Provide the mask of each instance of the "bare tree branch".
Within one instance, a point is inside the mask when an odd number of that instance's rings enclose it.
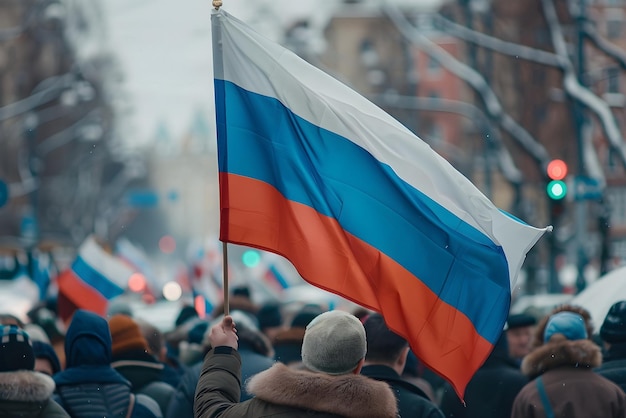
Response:
[[[495,37],[468,28],[452,21],[440,15],[433,15],[434,19],[439,23],[446,32],[456,37],[507,56],[512,56],[526,60],[536,62],[547,66],[560,67],[566,64],[563,58],[553,53],[511,42],[504,41]]]
[[[490,127],[489,132],[491,137],[487,140],[492,142],[497,155],[497,159],[498,167],[504,176],[510,183],[519,185],[523,183],[523,174],[517,167],[507,148],[503,146],[502,141],[497,130],[491,127],[492,123],[480,109],[472,104],[465,102],[439,98],[404,96],[394,94],[384,94],[374,98],[374,102],[383,104],[387,106],[396,106],[406,109],[424,110],[453,113],[461,115],[469,119],[479,127],[486,126]]]
[[[404,36],[432,58],[438,61],[441,65],[467,83],[479,93],[484,102],[487,114],[515,139],[542,168],[548,167],[549,156],[545,148],[525,129],[505,112],[498,98],[482,75],[467,65],[461,62],[430,40],[408,22],[398,8],[387,3],[383,6],[383,10]]]
[[[564,73],[563,83],[565,91],[574,99],[577,100],[596,114],[611,146],[619,155],[625,167],[626,165],[626,146],[611,110],[607,103],[588,89],[581,85],[575,73],[574,68],[568,57],[569,57],[565,40],[557,15],[553,0],[542,0],[542,5],[553,43],[556,53],[560,56],[569,60],[563,69]],[[603,184],[605,180],[603,173],[595,173],[596,175],[601,174],[598,178]]]
[[[599,49],[617,62],[622,68],[626,70],[626,53],[620,48],[602,37],[597,31],[595,26],[590,21],[585,21],[583,27],[584,33],[596,46]]]

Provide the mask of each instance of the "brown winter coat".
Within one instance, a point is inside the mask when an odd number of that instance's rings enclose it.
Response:
[[[246,389],[256,397],[242,403],[236,403],[240,396],[241,360],[237,351],[226,347],[218,347],[207,354],[195,394],[194,413],[195,418],[213,417],[217,418],[274,417],[294,418],[305,417],[395,418],[397,414],[396,398],[386,383],[373,380],[361,375],[347,375],[333,376],[290,368],[280,362],[251,378]]]
[[[522,363],[522,372],[532,378],[541,377],[555,417],[580,418],[626,418],[626,395],[617,385],[594,372],[592,368],[599,366],[602,360],[600,348],[590,340],[567,341],[563,335],[557,334],[552,337],[549,342],[535,349],[525,357]],[[535,379],[526,385],[517,396],[514,402],[511,418],[542,418],[546,416]]]

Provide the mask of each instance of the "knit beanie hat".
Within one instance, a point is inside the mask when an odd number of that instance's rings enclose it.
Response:
[[[50,340],[44,329],[40,326],[36,324],[25,324],[23,329],[29,336],[32,344],[36,341],[42,341],[50,344]]]
[[[34,370],[35,359],[31,343],[27,333],[22,329],[15,325],[4,325],[0,327],[0,372],[6,372],[22,370]]]
[[[148,346],[139,326],[131,317],[123,314],[119,314],[111,317],[109,321],[109,325],[112,341],[112,353],[114,356],[127,351],[135,350],[148,351]]]
[[[619,301],[611,306],[600,328],[600,337],[605,341],[609,343],[615,343],[626,342],[626,301]]]
[[[34,354],[35,359],[47,359],[52,367],[53,375],[61,371],[61,367],[59,359],[53,347],[49,343],[42,341],[33,340],[32,343]]]
[[[346,312],[337,310],[322,313],[313,319],[306,328],[301,351],[303,365],[310,370],[335,375],[347,374],[354,370],[361,359],[365,357],[367,347],[366,342],[366,334],[362,323],[353,315]]]
[[[562,311],[551,316],[548,320],[544,333],[544,343],[547,343],[554,334],[562,334],[569,340],[579,340],[587,338],[587,332],[584,318],[580,315],[576,313],[567,311]]]
[[[507,330],[529,326],[533,326],[537,324],[537,320],[534,316],[527,314],[522,313],[520,314],[513,314],[508,317],[507,322]]]

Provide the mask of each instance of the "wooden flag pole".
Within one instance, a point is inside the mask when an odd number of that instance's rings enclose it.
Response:
[[[229,315],[229,289],[228,266],[228,262],[227,243],[223,241],[222,245],[223,251],[223,277],[224,311],[224,316]],[[222,5],[222,0],[212,0],[212,5],[215,10],[219,10]]]
[[[222,245],[223,251],[222,249],[223,255],[223,282],[224,304],[223,302],[224,308],[224,316],[229,315],[229,291],[228,264],[227,243],[223,241]]]

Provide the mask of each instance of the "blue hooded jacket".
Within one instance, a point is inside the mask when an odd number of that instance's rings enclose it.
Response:
[[[57,389],[55,400],[63,406],[73,418],[102,416],[107,417],[125,417],[130,403],[131,385],[127,380],[110,366],[112,354],[111,349],[112,342],[107,320],[89,311],[77,310],[73,317],[65,339],[66,369],[53,376]],[[151,418],[163,416],[155,401],[145,395],[137,395],[131,416]]]

